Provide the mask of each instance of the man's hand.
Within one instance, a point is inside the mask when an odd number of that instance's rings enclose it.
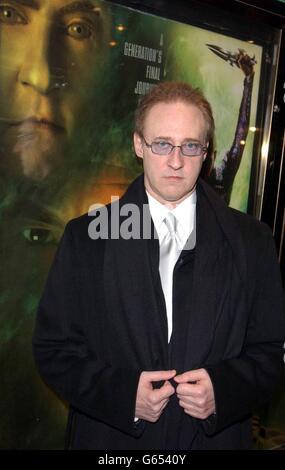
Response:
[[[169,400],[169,397],[175,393],[174,387],[170,384],[169,380],[175,376],[176,372],[174,369],[170,371],[153,371],[149,372],[145,371],[141,373],[138,385],[136,403],[135,417],[154,423],[158,420]],[[164,381],[164,384],[159,388],[154,389],[152,383],[157,381]]]
[[[179,400],[179,404],[184,410],[188,414],[193,417],[201,419],[205,419],[215,412],[215,403],[213,387],[210,377],[205,369],[199,369],[195,370],[192,370],[176,376],[174,379],[177,382],[176,393]]]

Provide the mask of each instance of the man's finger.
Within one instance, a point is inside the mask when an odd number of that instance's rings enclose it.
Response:
[[[176,372],[175,370],[165,370],[163,371],[145,371],[142,373],[145,380],[151,382],[161,381],[165,381],[171,379],[175,376]]]
[[[185,383],[183,382],[177,386],[176,391],[177,396],[190,396],[197,397],[201,396],[201,386],[200,386],[195,383],[196,384],[188,383],[189,382]]]
[[[174,380],[178,383],[195,383],[200,380],[204,378],[205,378],[205,370],[203,369],[195,369],[197,370],[188,371],[174,377]]]
[[[173,386],[169,383],[165,383],[163,386],[158,389],[154,389],[152,393],[153,393],[154,398],[156,401],[160,401],[168,398],[175,393],[175,390]]]

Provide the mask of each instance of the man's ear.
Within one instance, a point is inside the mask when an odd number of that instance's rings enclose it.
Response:
[[[135,132],[133,136],[134,146],[135,152],[138,158],[143,158],[143,140],[141,136],[136,132]]]

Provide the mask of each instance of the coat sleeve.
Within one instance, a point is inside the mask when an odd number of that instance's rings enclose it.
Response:
[[[284,297],[279,267],[273,238],[269,229],[263,225],[262,248],[259,253],[258,260],[254,267],[250,266],[246,287],[249,292],[248,297],[252,297],[249,303],[249,312],[247,330],[243,348],[240,356],[229,359],[216,364],[205,367],[213,383],[216,405],[216,415],[211,417],[203,423],[204,430],[209,435],[218,432],[236,422],[241,420],[253,412],[255,408],[265,403],[269,400],[281,377],[282,369],[284,373],[284,350],[285,330]]]
[[[80,270],[79,263],[80,258],[71,228],[74,223],[70,222],[66,227],[49,274],[43,294],[39,304],[33,340],[33,351],[36,364],[41,375],[47,384],[62,398],[74,407],[93,418],[104,422],[130,435],[137,436],[142,432],[142,428],[134,424],[135,404],[138,381],[141,371],[125,369],[123,363],[121,368],[114,367],[89,351],[83,324],[83,315],[80,299],[80,282],[83,282],[78,274]]]

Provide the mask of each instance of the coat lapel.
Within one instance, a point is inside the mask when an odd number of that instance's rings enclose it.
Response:
[[[216,309],[216,275],[219,265],[221,235],[215,223],[213,214],[206,210],[206,205],[204,200],[199,197],[197,203],[197,240],[194,267],[193,284],[193,301],[189,319],[187,348],[185,358],[185,370],[198,367],[202,364],[205,356],[210,347],[214,328]]]
[[[158,280],[158,265],[159,247],[158,240],[153,237],[154,228],[152,224],[152,239],[145,240],[142,236],[138,239],[132,239],[126,240],[121,237],[117,240],[107,240],[106,247],[104,272],[108,311],[111,316],[116,312],[114,322],[124,321],[121,332],[128,331],[129,337],[125,344],[131,344],[131,352],[134,359],[135,365],[146,370],[151,370],[167,366],[167,324],[166,319],[158,307],[156,287]],[[149,204],[143,186],[143,179],[139,178],[131,186],[129,190],[120,201],[120,207],[125,204],[135,204],[140,210],[140,222],[141,232],[143,229],[143,216],[147,213],[148,207],[143,208],[143,204]],[[119,333],[121,328],[117,325]]]
[[[233,279],[233,273],[239,272],[234,281],[236,289],[242,292],[242,279],[245,274],[245,265],[243,253],[244,249],[238,230],[234,225],[229,209],[220,198],[206,185],[201,180],[197,187],[197,239],[193,281],[193,299],[189,322],[188,338],[185,359],[185,370],[200,367],[207,362],[214,336],[216,325],[226,303],[230,298]]]

